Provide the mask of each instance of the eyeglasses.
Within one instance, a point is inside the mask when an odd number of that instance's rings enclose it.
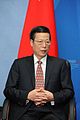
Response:
[[[50,43],[50,40],[42,41],[44,40],[34,40],[34,43],[35,41],[38,45],[42,45],[44,42],[46,45],[50,45],[51,41]]]

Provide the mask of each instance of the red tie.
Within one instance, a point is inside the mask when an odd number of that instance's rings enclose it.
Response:
[[[39,88],[44,87],[44,82],[43,71],[41,66],[42,62],[40,61],[38,61],[38,64],[36,72],[36,88]]]

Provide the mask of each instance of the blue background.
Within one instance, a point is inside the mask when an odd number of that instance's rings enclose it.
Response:
[[[71,65],[72,80],[73,82],[75,93],[76,102],[77,112],[77,120],[79,120],[80,118],[80,93],[79,95],[80,87],[80,65],[80,25],[80,0],[54,0],[55,10],[56,27],[58,44],[59,53],[59,57],[64,58],[70,61]],[[26,12],[29,0],[0,0],[0,105],[1,107],[4,100],[3,90],[6,82],[6,81],[9,70],[14,59],[17,58],[18,48],[19,48],[20,40],[24,23]]]

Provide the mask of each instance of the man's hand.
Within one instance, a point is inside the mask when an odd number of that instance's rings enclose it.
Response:
[[[47,102],[54,100],[54,98],[53,93],[52,93],[49,91],[43,89],[43,91],[45,94],[47,98]]]
[[[34,102],[37,106],[40,105],[44,105],[42,104],[46,103],[47,100],[46,95],[42,90],[42,88],[40,89],[35,89],[29,92],[27,99],[32,100],[30,101],[34,101]]]
[[[48,91],[43,89],[44,88],[39,88],[41,89],[35,89],[29,92],[28,97],[29,100],[34,101],[35,105],[39,106],[43,105],[49,101],[53,100],[53,94],[52,93]]]

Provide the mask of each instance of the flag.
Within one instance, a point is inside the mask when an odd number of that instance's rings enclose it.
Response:
[[[45,26],[49,28],[51,33],[51,44],[50,49],[48,54],[52,56],[58,56],[58,48],[56,36],[56,28],[55,24],[54,9],[54,1],[52,0],[29,0],[28,8],[27,11],[24,25],[22,33],[21,42],[20,40],[20,45],[18,53],[18,58],[19,58],[31,55],[33,52],[33,51],[30,45],[30,40],[29,35],[32,28],[38,26]]]

